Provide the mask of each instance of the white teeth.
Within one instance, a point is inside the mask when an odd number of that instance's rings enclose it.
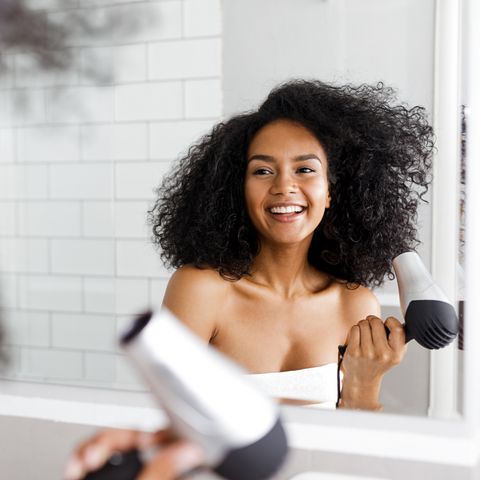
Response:
[[[303,211],[303,207],[299,206],[288,206],[286,207],[283,206],[279,207],[273,207],[268,210],[272,213],[299,213]]]

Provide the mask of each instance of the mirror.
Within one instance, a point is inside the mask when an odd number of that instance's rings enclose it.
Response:
[[[223,117],[255,106],[275,84],[290,77],[315,77],[327,81],[359,83],[381,81],[398,88],[400,101],[424,107],[434,116],[435,0],[418,1],[412,0],[299,0],[294,5],[288,0],[196,0],[157,2],[73,1],[67,9],[54,0],[30,0],[24,3],[31,12],[61,23],[69,13],[80,11],[88,23],[98,26],[106,34],[90,36],[76,32],[68,39],[67,50],[74,60],[60,73],[39,73],[31,53],[24,47],[3,51],[5,69],[0,81],[0,279],[11,363],[5,377],[19,380],[107,388],[142,390],[146,388],[116,346],[116,336],[132,313],[160,304],[170,273],[163,269],[149,242],[149,233],[145,226],[146,212],[153,199],[153,190],[172,162],[195,139]],[[429,414],[430,353],[412,342],[403,363],[384,377],[380,400],[390,412],[418,415]],[[419,212],[418,225],[422,246],[419,251],[427,267],[432,269],[432,195]],[[375,292],[382,307],[382,317],[401,317],[395,282],[387,282],[383,289]],[[118,28],[112,18],[148,18],[132,28]]]

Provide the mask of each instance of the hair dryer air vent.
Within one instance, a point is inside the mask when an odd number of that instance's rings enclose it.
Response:
[[[392,263],[396,274],[400,298],[400,304],[405,323],[406,342],[415,339],[419,344],[428,349],[437,349],[442,348],[450,344],[458,334],[459,326],[456,314],[445,293],[432,277],[417,254],[413,252],[407,252],[396,257]]]

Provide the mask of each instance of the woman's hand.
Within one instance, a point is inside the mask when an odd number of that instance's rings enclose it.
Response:
[[[395,317],[390,317],[383,323],[381,319],[375,316],[369,316],[352,327],[347,338],[347,347],[342,364],[345,375],[343,383],[341,405],[345,408],[373,410],[377,411],[383,408],[377,403],[382,379],[385,373],[400,363],[407,349],[404,330],[402,325]],[[385,326],[390,330],[388,340]]]
[[[202,449],[196,444],[182,440],[173,440],[170,430],[153,433],[149,433],[127,430],[107,430],[100,433],[80,446],[68,461],[64,473],[64,479],[69,480],[80,480],[89,472],[97,470],[104,465],[114,452],[127,452],[134,449],[143,450],[155,446],[161,447],[160,451],[156,454],[152,460],[145,464],[136,480],[173,480],[202,464],[204,457]]]

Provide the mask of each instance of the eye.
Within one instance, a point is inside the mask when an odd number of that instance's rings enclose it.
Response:
[[[267,175],[271,173],[269,170],[263,168],[259,168],[253,172],[253,175]]]
[[[301,167],[301,168],[297,170],[300,173],[312,173],[310,172],[314,173],[315,171],[314,169],[307,167]]]

